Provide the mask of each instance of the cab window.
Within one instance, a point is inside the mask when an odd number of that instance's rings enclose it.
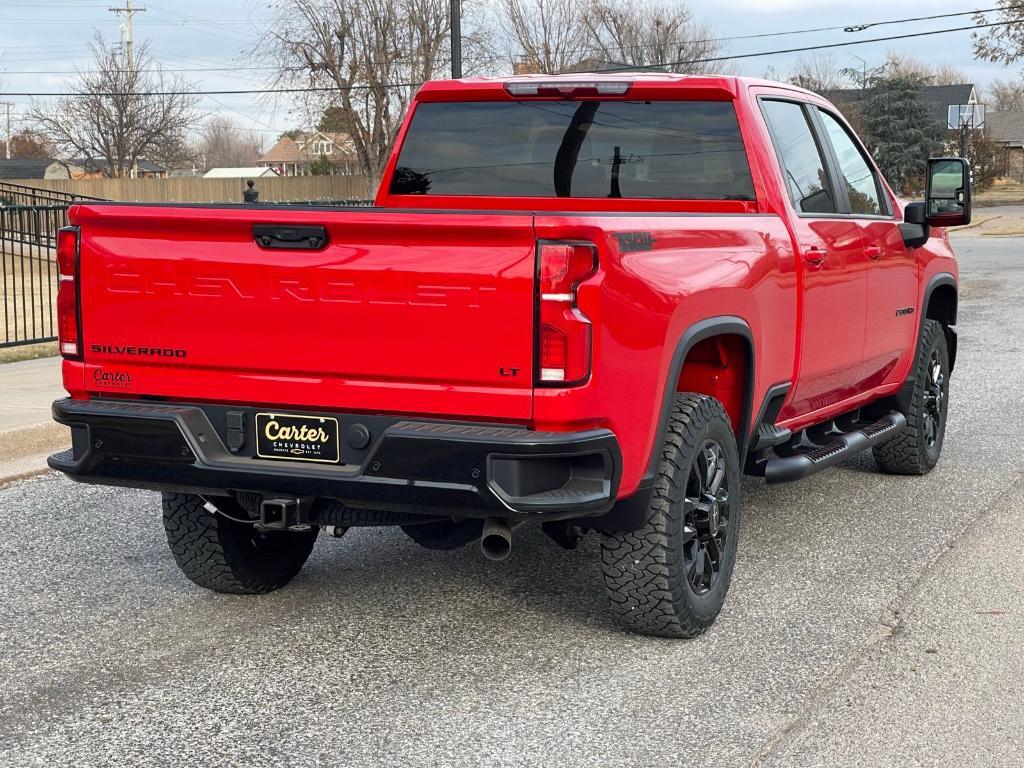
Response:
[[[873,168],[864,156],[860,148],[837,118],[825,111],[819,110],[822,122],[839,164],[839,169],[849,198],[851,214],[878,216],[886,213],[883,206],[879,183]]]
[[[762,100],[762,109],[771,131],[773,142],[783,168],[788,191],[794,207],[801,213],[834,214],[838,210],[823,156],[803,106],[798,103],[774,100]]]

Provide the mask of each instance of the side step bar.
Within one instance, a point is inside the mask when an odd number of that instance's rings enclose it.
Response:
[[[892,411],[877,422],[848,432],[828,435],[828,441],[821,445],[794,448],[792,455],[780,456],[769,459],[765,464],[764,476],[768,483],[781,483],[799,480],[844,460],[866,449],[885,441],[906,426],[906,418],[901,412]]]

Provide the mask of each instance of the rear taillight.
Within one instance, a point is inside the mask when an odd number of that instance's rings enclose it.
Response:
[[[539,296],[538,361],[537,384],[544,386],[570,386],[582,383],[589,377],[591,368],[591,323],[577,306],[577,291],[580,283],[595,274],[598,262],[596,248],[592,244],[558,243],[540,243],[538,250],[538,292]]]
[[[58,231],[57,246],[57,256],[59,279],[57,302],[58,328],[58,337],[60,352],[63,357],[70,359],[81,359],[81,331],[79,321],[78,256],[78,239],[79,231],[77,227],[65,227]]]

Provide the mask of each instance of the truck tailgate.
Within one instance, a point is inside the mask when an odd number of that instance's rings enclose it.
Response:
[[[81,228],[80,272],[86,391],[183,399],[529,420],[532,396],[535,246],[531,215],[303,208],[88,205],[74,207],[71,220]],[[320,249],[266,248],[254,241],[254,225],[324,227],[329,243]]]

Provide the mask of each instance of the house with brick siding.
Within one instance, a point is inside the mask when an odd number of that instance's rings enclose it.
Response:
[[[1019,182],[1024,183],[1024,111],[987,112],[985,129],[986,135],[1003,146],[1004,154],[1004,167],[1001,175]]]

